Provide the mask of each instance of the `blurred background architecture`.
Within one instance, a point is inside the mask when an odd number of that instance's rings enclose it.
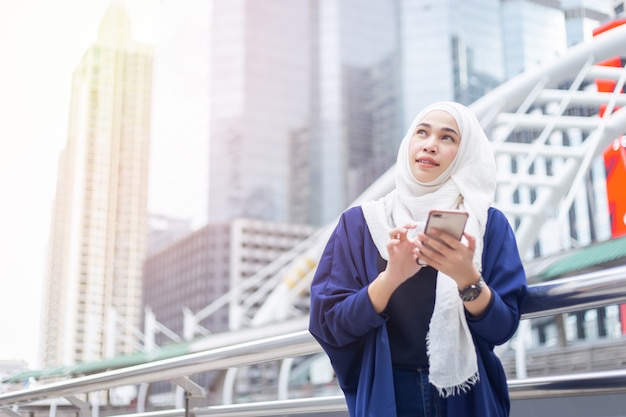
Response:
[[[542,68],[612,27],[625,23],[624,0],[450,0],[446,1],[398,0],[161,0],[160,37],[153,49],[130,40],[130,22],[122,1],[113,0],[102,21],[99,41],[89,49],[75,73],[67,146],[60,158],[56,202],[51,233],[41,349],[43,367],[97,361],[136,353],[164,352],[171,345],[187,351],[190,342],[307,314],[305,278],[316,268],[317,242],[342,211],[367,193],[395,163],[397,147],[414,115],[435,100],[455,100],[470,106],[511,79]],[[511,186],[500,189],[498,199],[515,229],[524,234],[523,254],[531,280],[546,280],[596,266],[592,261],[573,271],[545,268],[590,255],[584,249],[606,243],[616,255],[602,266],[611,266],[625,258],[625,144],[617,138],[602,156],[589,161],[588,169],[566,194],[567,204],[550,206],[539,230],[527,230],[522,207],[539,207],[543,185],[523,183],[530,174],[545,174],[544,179],[568,165],[562,161],[586,140],[591,125],[559,126],[557,134],[530,122],[514,129],[512,120],[491,132],[500,170]],[[609,340],[623,347],[626,330],[626,311],[623,306],[612,306],[534,320],[520,337],[527,351]],[[241,396],[252,396],[263,380],[277,380],[281,369],[273,365],[196,380],[205,387],[237,378]],[[614,91],[616,83],[571,80],[558,87],[563,90]],[[568,105],[565,116],[595,116],[605,109],[596,104]],[[306,365],[318,373],[302,379],[325,381],[328,373],[323,361],[310,360]],[[562,116],[553,106],[539,102],[529,106],[529,114]],[[552,147],[549,156],[515,145],[531,145],[538,137]],[[511,345],[501,350],[512,376],[516,371]],[[533,368],[535,372],[563,351],[556,350]],[[165,383],[152,392],[166,397],[173,388]],[[624,68],[624,57],[617,56],[605,65]]]
[[[132,330],[141,324],[141,282],[146,243],[148,165],[151,113],[153,52],[150,46],[132,42],[130,18],[122,3],[114,1],[103,17],[99,30],[97,42],[88,49],[73,75],[72,91],[67,145],[60,156],[55,201],[49,242],[48,273],[45,284],[41,345],[42,365],[49,366],[96,360],[122,353],[132,353],[140,346]]]

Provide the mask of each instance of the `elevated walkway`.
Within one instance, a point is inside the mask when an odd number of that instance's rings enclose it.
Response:
[[[300,316],[287,321],[223,333],[218,333],[188,341],[166,345],[151,351],[119,356],[107,360],[34,370],[23,370],[7,376],[0,383],[7,384],[22,384],[38,380],[43,382],[82,376],[138,365],[148,364],[162,360],[213,349],[226,347],[257,338],[276,336],[296,331],[306,330],[308,323],[307,316]],[[546,258],[536,259],[525,266],[530,284],[548,283],[556,279],[570,277],[575,280],[587,273],[609,270],[626,264],[626,236],[594,244],[587,247],[569,250]],[[622,341],[570,347],[566,353],[563,349],[542,349],[536,352],[529,351],[529,375],[559,374],[568,369],[575,369],[574,364],[579,363],[585,371],[594,371],[626,367],[626,338]],[[544,298],[536,297],[530,304],[532,309],[540,311],[544,317],[549,309],[556,314],[560,312],[554,297],[549,298],[551,305],[532,306],[532,302],[536,303]],[[509,375],[515,375],[515,359],[502,355],[503,363],[507,366]],[[578,309],[583,309],[596,304],[597,300],[592,299],[591,303],[581,302]],[[570,361],[563,361],[564,355],[572,356]],[[543,286],[536,286],[535,291],[543,291]],[[527,310],[526,317],[534,314]]]
[[[232,416],[267,416],[301,414],[345,415],[345,403],[334,380],[323,384],[299,381],[290,377],[296,359],[321,355],[321,348],[306,329],[306,320],[301,319],[256,329],[246,329],[234,337],[240,340],[227,342],[229,335],[224,335],[223,344],[216,341],[214,346],[206,345],[204,350],[166,359],[29,387],[0,394],[0,412],[10,417],[17,417],[24,413],[54,416],[58,413],[80,416],[85,413],[96,415],[133,415],[139,417],[181,417],[209,415]],[[610,416],[611,404],[626,404],[626,368],[596,372],[584,372],[509,380],[515,415],[536,407],[537,401],[545,402],[543,411],[537,410],[525,415],[543,416],[547,410],[557,411],[586,396],[586,404],[595,403],[595,414],[568,413],[569,416]],[[529,297],[523,312],[523,319],[561,312],[574,311],[584,305],[589,308],[626,302],[626,266],[622,265],[573,277],[531,285],[529,289]],[[265,363],[277,360],[281,368],[270,400],[237,402],[237,396],[222,394],[222,399],[193,382],[193,376],[203,372],[222,371],[227,377],[229,369]],[[155,408],[147,402],[148,387],[152,382],[172,380],[186,393],[183,403],[178,407]],[[119,387],[140,386],[137,400],[120,408],[111,402],[112,394]],[[282,324],[292,329],[273,336],[269,332],[278,332]],[[228,389],[228,384],[223,384],[222,389]]]
[[[302,373],[293,371],[301,363],[324,357],[319,346],[305,329],[309,284],[324,244],[335,223],[247,280],[243,285],[258,288],[252,297],[236,299],[241,315],[237,322],[251,326],[238,332],[161,349],[159,353],[146,354],[32,374],[14,375],[14,382],[29,377],[41,379],[29,387],[0,393],[0,412],[10,417],[67,414],[80,417],[104,415],[155,417],[318,415],[345,415],[345,404],[334,382],[318,383],[301,379]],[[626,56],[626,29],[625,25],[598,36],[593,42],[575,47],[567,55],[551,64],[523,74],[501,86],[471,106],[492,140],[499,167],[510,174],[498,179],[497,206],[504,210],[514,228],[522,254],[533,253],[541,233],[554,233],[565,240],[569,237],[568,214],[594,161],[611,142],[626,132],[626,102],[623,91],[626,80],[626,68],[601,66],[606,59]],[[542,269],[540,264],[531,276],[543,278],[532,284],[528,301],[524,307],[524,320],[612,304],[626,303],[626,267],[622,261],[624,240],[608,241],[602,250],[592,247],[584,249],[573,258],[565,256]],[[513,401],[513,416],[608,416],[623,415],[626,408],[626,368],[509,379]],[[265,401],[241,397],[233,390],[238,368],[273,363],[277,366],[271,400]],[[172,381],[182,394],[174,403],[156,407],[148,402],[150,385],[160,381]],[[385,195],[394,185],[392,168],[369,188],[355,203]],[[205,372],[219,372],[218,384],[209,388],[196,384],[193,377]],[[137,388],[132,403],[115,404],[113,399],[118,391],[128,387]],[[194,317],[199,320],[232,300],[234,294],[227,294]],[[594,84],[599,78],[615,85],[613,92],[598,92]],[[585,260],[574,269],[580,274],[566,278],[550,279],[575,272],[571,264]],[[59,378],[52,383],[43,376]]]

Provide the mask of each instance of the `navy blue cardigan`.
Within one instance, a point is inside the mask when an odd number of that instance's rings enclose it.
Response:
[[[311,288],[310,332],[319,342],[331,360],[352,417],[396,417],[390,350],[384,315],[376,313],[368,296],[367,287],[378,275],[377,262],[378,252],[365,221],[361,207],[354,207],[343,213],[322,254]],[[490,207],[484,240],[482,275],[494,294],[492,303],[480,318],[467,317],[477,353],[480,380],[468,393],[448,398],[448,415],[457,417],[468,416],[492,417],[509,415],[510,403],[505,374],[500,361],[493,351],[494,346],[504,343],[512,337],[519,323],[521,304],[526,293],[526,279],[513,232],[504,214],[495,208]]]

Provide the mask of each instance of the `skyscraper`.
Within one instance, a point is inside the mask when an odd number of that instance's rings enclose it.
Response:
[[[507,80],[523,72],[545,63],[552,61],[565,54],[567,47],[567,37],[565,15],[560,6],[559,2],[549,1],[523,0],[515,1],[502,1],[501,10],[503,49]]]
[[[155,214],[202,218],[189,211],[191,207],[202,207],[201,199],[206,199],[208,215],[202,220],[219,222],[239,217],[249,217],[272,221],[321,225],[331,220],[365,188],[395,161],[395,148],[400,135],[398,2],[317,0],[215,0],[199,8],[195,2],[163,1],[161,28],[165,44],[160,46],[155,73],[155,138],[154,155],[161,155],[152,167],[151,208]],[[157,194],[165,195],[167,183],[177,196],[159,198]],[[208,184],[203,181],[196,181],[198,174],[207,176]],[[176,209],[177,201],[189,203]]]
[[[283,222],[302,222],[304,219],[289,219],[288,201],[299,200],[289,192],[307,193],[306,187],[289,187],[290,180],[306,185],[300,178],[307,175],[309,159],[302,162],[306,165],[295,167],[288,162],[293,148],[304,149],[308,141],[310,81],[310,31],[311,25],[309,0],[268,0],[264,1],[236,0],[218,0],[212,2],[210,25],[210,49],[202,52],[210,64],[210,78],[209,159],[208,220],[212,222],[244,217]],[[300,212],[301,217],[308,214]]]
[[[169,198],[169,206],[186,200],[192,189],[195,201],[181,207],[181,214],[189,207],[204,208],[197,200],[207,199],[207,222],[223,221],[243,216],[281,222],[327,225],[370,184],[395,162],[397,145],[417,111],[436,100],[452,100],[470,104],[512,76],[564,54],[567,45],[565,27],[572,2],[541,0],[456,0],[434,1],[398,0],[382,2],[371,0],[214,0],[199,8],[190,0],[177,2],[165,0],[162,25],[176,41],[169,44],[167,56],[159,56],[157,67],[167,67],[174,78],[157,82],[157,91],[169,91],[156,97],[156,108],[164,108],[155,125],[164,125],[166,117],[173,128],[163,138],[172,145],[163,157],[160,186],[173,177],[174,172],[188,173],[185,181],[173,181],[175,192]],[[590,11],[604,9],[611,1],[580,0],[585,6],[586,23],[603,15]],[[182,156],[182,149],[193,149],[193,143],[200,143],[195,152]],[[202,175],[209,179],[195,181]]]
[[[590,40],[594,29],[601,23],[605,22],[609,19],[617,12],[616,8],[618,2],[603,0],[561,0],[561,5],[565,15],[568,47]]]
[[[401,12],[396,1],[321,0],[312,2],[312,30],[311,49],[312,53],[311,120],[311,193],[312,223],[322,225],[330,223],[375,180],[396,162],[397,148],[405,129],[401,122],[402,101],[400,39],[398,19]]]
[[[437,100],[454,100],[468,105],[504,81],[506,76],[500,7],[501,0],[462,0],[426,1],[400,0],[401,8],[400,18],[402,49],[403,126],[408,126],[418,112],[427,105]]]
[[[130,353],[136,349],[134,332],[140,324],[141,304],[141,276],[146,236],[146,209],[152,75],[152,47],[132,42],[130,18],[121,1],[113,0],[100,23],[97,41],[86,52],[73,74],[67,143],[60,156],[57,188],[49,242],[48,266],[42,319],[41,362],[45,366],[95,360],[117,353]]]

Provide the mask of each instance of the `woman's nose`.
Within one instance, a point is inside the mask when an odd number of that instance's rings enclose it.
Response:
[[[436,152],[436,146],[434,140],[430,139],[424,143],[423,148],[424,151],[432,153]]]

